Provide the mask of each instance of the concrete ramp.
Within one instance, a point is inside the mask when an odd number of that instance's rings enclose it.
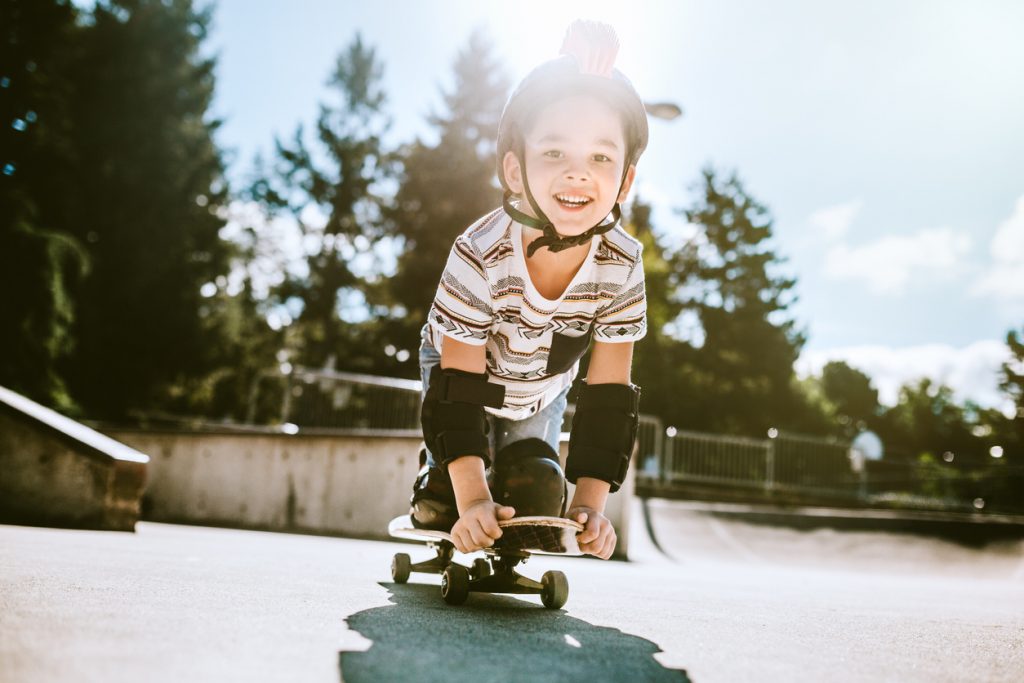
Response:
[[[5,388],[0,387],[0,522],[20,524],[132,531],[138,520],[149,457]]]
[[[720,563],[894,574],[920,575],[1024,581],[1024,523],[1012,519],[970,520],[951,516],[815,509],[786,511],[773,508],[651,499],[636,499],[630,558],[638,561],[695,564]]]

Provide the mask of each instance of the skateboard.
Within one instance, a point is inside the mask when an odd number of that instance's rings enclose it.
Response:
[[[453,561],[455,549],[451,535],[447,532],[414,528],[409,514],[392,519],[388,529],[390,537],[423,542],[437,553],[434,558],[413,564],[408,554],[400,553],[394,556],[392,564],[392,578],[398,584],[406,583],[413,572],[441,575],[441,595],[445,602],[452,605],[463,604],[470,592],[539,594],[545,608],[560,609],[568,599],[568,580],[561,571],[547,571],[539,582],[519,574],[514,568],[535,553],[569,555],[582,555],[575,536],[585,528],[576,521],[555,517],[522,517],[498,522],[503,534],[492,547],[482,549],[484,557],[475,559],[468,568]]]

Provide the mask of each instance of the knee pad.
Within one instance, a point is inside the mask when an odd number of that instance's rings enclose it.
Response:
[[[563,516],[565,507],[567,490],[565,478],[556,452],[542,439],[531,438],[513,443],[501,449],[496,455],[495,464],[491,472],[491,489],[495,502],[515,507],[517,517],[528,516]]]

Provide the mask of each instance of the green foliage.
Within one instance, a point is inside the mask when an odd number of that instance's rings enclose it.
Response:
[[[871,379],[865,374],[841,361],[834,361],[826,364],[822,370],[821,385],[824,396],[830,405],[833,418],[840,427],[844,436],[851,439],[859,432],[866,428],[868,424],[879,412],[878,393],[871,383]]]
[[[791,382],[791,389],[796,403],[795,414],[791,419],[788,428],[795,432],[812,435],[840,437],[847,439],[852,437],[858,424],[837,417],[835,407],[826,395],[820,377],[799,378],[794,376]]]
[[[926,452],[918,456],[915,477],[918,481],[919,493],[934,499],[957,499],[957,473],[955,469],[941,462],[932,453]]]
[[[87,259],[78,241],[59,230],[65,215],[54,207],[53,199],[67,180],[64,170],[72,160],[73,133],[68,105],[71,86],[68,70],[76,51],[75,9],[67,3],[51,0],[6,0],[0,4],[0,79],[0,122],[0,279],[0,316],[5,331],[0,336],[0,384],[69,413],[75,409],[56,365],[74,347],[70,331],[75,307],[68,290],[68,279],[83,275]]]
[[[372,246],[382,235],[382,208],[386,203],[379,188],[393,176],[394,156],[383,148],[382,138],[391,123],[383,110],[387,99],[381,86],[383,68],[374,51],[359,36],[339,55],[328,83],[341,102],[340,107],[321,104],[316,127],[316,148],[309,147],[302,126],[298,127],[290,143],[277,142],[277,157],[272,172],[254,182],[250,192],[270,217],[283,211],[296,221],[306,244],[315,244],[306,257],[308,274],[291,274],[272,294],[277,304],[296,303],[301,310],[288,335],[294,345],[294,359],[303,365],[320,367],[333,364],[349,369],[370,370],[375,350],[373,325],[357,325],[341,317],[342,304],[351,297],[369,302],[367,295],[373,284],[369,273],[356,273],[351,266],[354,259],[372,256]]]
[[[500,205],[501,195],[496,186],[495,144],[499,119],[508,92],[508,82],[490,51],[489,42],[479,31],[459,53],[454,64],[454,85],[452,91],[442,93],[444,111],[432,114],[429,120],[436,130],[438,141],[433,144],[417,140],[403,148],[403,171],[393,208],[388,217],[392,232],[401,242],[396,274],[388,280],[384,296],[401,314],[396,317],[385,342],[413,352],[409,361],[394,368],[401,375],[418,378],[417,357],[420,330],[425,321],[450,249],[456,237],[478,218]]]
[[[680,297],[684,308],[695,312],[703,332],[703,342],[697,343],[692,366],[698,371],[687,390],[696,392],[701,401],[686,422],[717,431],[762,436],[769,427],[788,428],[799,421],[800,399],[794,391],[793,365],[805,340],[785,311],[793,300],[791,291],[796,281],[776,274],[783,261],[768,245],[772,237],[772,219],[767,209],[750,197],[735,174],[721,182],[710,167],[703,170],[699,198],[682,213],[701,230],[698,240],[691,241],[675,260],[682,286],[674,295]]]
[[[214,61],[199,54],[209,20],[209,10],[197,11],[190,0],[137,0],[100,2],[80,29],[79,57],[70,71],[75,93],[70,107],[75,133],[74,162],[68,170],[68,184],[53,194],[61,212],[60,228],[86,246],[92,268],[88,276],[71,282],[69,288],[76,303],[75,351],[62,366],[70,389],[92,418],[122,418],[130,411],[164,408],[180,378],[202,376],[213,369],[217,339],[208,336],[199,288],[226,270],[227,250],[217,233],[224,224],[217,211],[228,198],[221,157],[212,139],[219,122],[207,118],[214,87]]]
[[[987,463],[988,456],[983,444],[972,434],[972,426],[977,422],[972,418],[976,408],[972,405],[962,406],[955,402],[952,390],[947,386],[934,383],[931,379],[923,378],[915,383],[901,387],[898,404],[884,413],[876,422],[879,435],[886,445],[887,453],[909,457],[928,452],[946,457],[950,453],[956,466],[963,468],[975,467]]]
[[[1000,388],[1012,402],[1016,412],[1011,419],[1014,445],[1021,454],[1022,464],[1024,466],[1024,328],[1019,336],[1016,330],[1007,331],[1006,342],[1011,357],[1001,368]]]
[[[666,333],[684,310],[684,305],[677,293],[682,284],[678,264],[679,253],[669,249],[655,231],[651,221],[652,207],[637,194],[626,213],[624,227],[644,245],[643,260],[647,301],[648,335],[635,345],[632,372],[632,380],[642,388],[642,412],[659,416],[668,425],[692,427],[690,420],[699,410],[703,397],[696,389],[695,379],[701,371],[696,365],[696,349],[686,341]],[[586,375],[583,367],[580,376]]]

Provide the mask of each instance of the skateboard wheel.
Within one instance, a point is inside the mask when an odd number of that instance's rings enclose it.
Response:
[[[566,576],[561,571],[548,571],[543,575],[541,580],[543,588],[541,594],[542,604],[549,609],[559,609],[567,602],[569,588]]]
[[[403,584],[407,582],[410,576],[411,570],[411,559],[408,554],[400,553],[394,556],[391,569],[393,579],[395,583]]]
[[[469,574],[467,569],[461,565],[451,564],[444,571],[442,575],[441,590],[442,597],[447,604],[454,605],[463,604],[468,596],[469,590]]]
[[[470,571],[470,578],[474,580],[483,578],[491,575],[492,571],[489,563],[484,558],[479,558],[473,561]]]

